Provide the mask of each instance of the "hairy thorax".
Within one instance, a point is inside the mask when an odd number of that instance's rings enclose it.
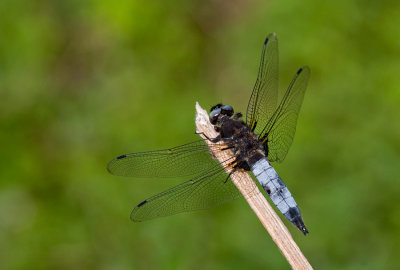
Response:
[[[237,114],[230,117],[226,116],[221,117],[215,126],[215,130],[220,133],[220,139],[224,141],[228,147],[232,150],[236,158],[235,163],[238,168],[242,168],[246,170],[250,170],[251,165],[252,165],[259,160],[265,156],[263,146],[256,135],[254,134],[240,118],[241,114]]]

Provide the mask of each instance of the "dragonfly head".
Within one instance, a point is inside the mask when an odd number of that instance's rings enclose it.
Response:
[[[210,109],[210,111],[209,118],[211,123],[214,125],[218,122],[218,120],[224,117],[225,116],[231,117],[232,116],[234,112],[233,107],[229,105],[218,104],[214,106]]]

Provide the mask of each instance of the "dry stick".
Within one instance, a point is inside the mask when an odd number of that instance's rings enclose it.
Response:
[[[248,203],[283,254],[293,269],[313,269],[302,253],[285,226],[257,187],[250,175],[243,171],[238,170],[233,173],[230,176],[233,182],[243,195]],[[214,138],[218,135],[209,121],[208,113],[196,102],[196,125],[198,133],[204,133],[200,135],[206,141],[208,145],[214,144],[204,137]],[[214,151],[210,148],[212,155],[221,162],[228,160],[229,158],[233,158],[233,155],[231,151]],[[229,166],[226,170],[229,175],[232,169]]]

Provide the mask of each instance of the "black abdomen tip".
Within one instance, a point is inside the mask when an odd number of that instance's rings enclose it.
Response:
[[[302,226],[297,227],[303,232],[304,236],[305,235],[309,233],[307,229],[303,223]]]
[[[287,219],[291,222],[305,235],[309,232],[308,231],[302,219],[299,209],[296,207],[292,207],[284,214]]]

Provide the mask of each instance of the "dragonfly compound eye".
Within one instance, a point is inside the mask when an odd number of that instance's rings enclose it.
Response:
[[[219,116],[221,113],[221,108],[216,108],[214,109],[210,112],[210,113],[209,117],[210,121],[212,124],[216,124],[217,121]]]
[[[226,115],[230,117],[231,116],[233,115],[234,111],[232,106],[228,105],[225,105],[221,107],[221,113]]]

